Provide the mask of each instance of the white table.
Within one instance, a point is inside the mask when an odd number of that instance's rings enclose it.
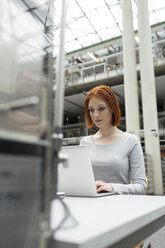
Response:
[[[70,209],[73,216],[77,220],[78,224],[76,225],[72,218],[68,218],[64,227],[56,232],[54,236],[55,240],[55,248],[100,248],[104,247],[123,248],[132,247],[140,241],[146,238],[165,224],[165,196],[146,196],[124,195],[112,195],[114,196],[109,196],[97,198],[73,197],[68,197],[64,200]],[[52,203],[51,226],[53,227],[57,226],[63,215],[62,207],[57,200]]]

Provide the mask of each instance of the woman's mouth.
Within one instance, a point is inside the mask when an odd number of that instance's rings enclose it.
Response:
[[[99,123],[103,120],[95,120],[95,123]]]

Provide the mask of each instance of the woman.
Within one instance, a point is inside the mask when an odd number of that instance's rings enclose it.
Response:
[[[102,85],[92,89],[87,95],[84,102],[88,126],[88,129],[94,125],[98,127],[98,131],[94,135],[86,136],[81,140],[80,145],[88,145],[92,162],[96,184],[97,192],[106,191],[121,194],[145,194],[146,190],[146,179],[144,161],[142,149],[139,140],[135,135],[119,130],[117,127],[120,123],[120,109],[116,98],[112,90],[107,86]]]

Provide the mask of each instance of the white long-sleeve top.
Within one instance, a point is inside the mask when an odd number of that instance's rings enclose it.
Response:
[[[111,184],[115,193],[122,194],[145,194],[146,190],[146,177],[145,170],[143,153],[141,145],[139,140],[134,134],[125,133],[122,137],[111,144],[102,145],[94,143],[92,136],[87,136],[82,138],[79,145],[86,145],[89,147],[89,151],[91,158],[94,174],[95,180],[103,181]]]

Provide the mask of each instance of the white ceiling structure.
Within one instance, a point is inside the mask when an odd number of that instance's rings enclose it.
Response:
[[[96,0],[92,1],[88,0],[66,0],[67,7],[65,39],[65,52],[68,53],[94,45],[97,43],[101,43],[111,39],[122,35],[122,21],[121,0]],[[47,14],[50,9],[48,6],[54,2],[54,11],[53,15],[54,29],[54,54],[56,57],[59,45],[60,37],[59,32],[62,0],[12,0],[5,4],[9,6],[10,12],[3,17],[4,38],[7,42],[11,40],[12,34],[12,28],[14,26],[15,38],[20,41],[26,39],[28,35],[32,36],[31,46],[23,47],[21,52],[24,57],[24,60],[28,58],[27,54],[34,57],[35,51],[37,54],[37,48],[41,41],[38,37],[38,34],[45,23],[45,19],[47,27],[52,24],[52,18],[47,18]],[[150,24],[153,25],[165,22],[165,7],[164,0],[148,0],[149,8]],[[132,0],[134,27],[135,31],[138,29],[136,0]],[[47,36],[47,42],[46,46],[50,46],[51,42]],[[35,18],[31,18],[31,13]],[[14,25],[12,23],[14,19]]]
[[[111,39],[117,36],[121,36],[122,32],[122,21],[121,0],[96,0],[92,1],[86,0],[67,0],[66,30],[65,39],[65,49],[66,53],[72,52],[75,50],[80,49],[102,42],[106,40]],[[165,4],[163,0],[148,0],[149,8],[150,24],[152,25],[163,22],[165,21]],[[59,28],[61,9],[62,0],[55,0],[55,23],[57,23],[55,30],[55,37],[59,37]],[[133,15],[134,25],[134,29],[138,30],[137,11],[136,0],[132,0]],[[59,39],[55,38],[55,47],[57,47]]]

